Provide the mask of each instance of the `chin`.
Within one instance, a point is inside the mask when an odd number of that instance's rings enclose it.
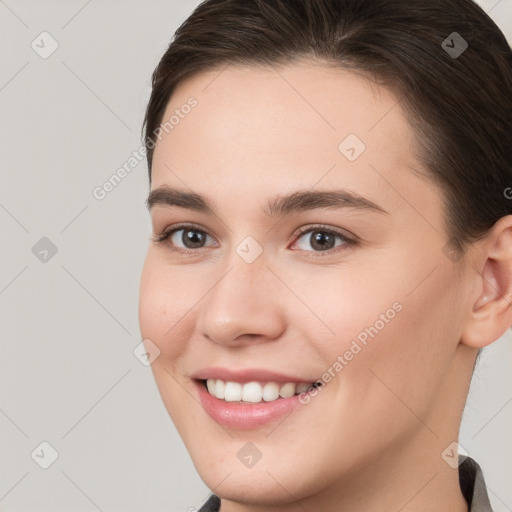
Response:
[[[284,505],[317,493],[326,478],[317,472],[312,481],[308,475],[307,467],[317,467],[322,463],[306,458],[298,460],[294,451],[287,451],[287,446],[281,442],[275,445],[263,437],[255,441],[262,453],[261,458],[251,467],[247,467],[240,459],[244,454],[238,454],[249,441],[242,436],[230,438],[223,432],[221,441],[203,437],[200,441],[188,439],[187,449],[198,474],[207,487],[219,497],[226,500],[263,506]]]
[[[264,506],[284,505],[293,502],[298,499],[303,499],[306,495],[303,482],[298,481],[294,478],[294,483],[290,481],[290,475],[287,476],[280,471],[270,471],[270,475],[265,469],[256,470],[256,468],[244,470],[229,468],[220,464],[215,471],[210,464],[198,472],[203,482],[218,496],[222,499],[242,503]]]

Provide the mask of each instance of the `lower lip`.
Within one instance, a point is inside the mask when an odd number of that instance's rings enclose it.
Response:
[[[227,427],[243,429],[252,429],[269,424],[289,414],[295,409],[302,405],[299,399],[300,394],[289,398],[280,398],[269,402],[265,402],[241,404],[237,402],[229,402],[212,396],[206,389],[203,381],[195,381],[200,401],[207,413],[219,424]]]

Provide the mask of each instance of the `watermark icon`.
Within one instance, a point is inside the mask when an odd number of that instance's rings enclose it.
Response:
[[[354,134],[350,134],[339,144],[338,149],[349,161],[353,162],[365,151],[366,147],[364,143]]]
[[[104,183],[93,188],[92,194],[95,199],[101,201],[120,184],[145,157],[147,153],[147,149],[153,149],[156,144],[153,138],[147,142],[147,147],[144,145],[140,146],[137,150],[133,151],[131,155]],[[154,130],[153,134],[156,139],[161,140],[164,133],[168,134],[172,130],[198,105],[197,99],[191,96],[180,108],[176,108],[173,113],[165,123],[161,123],[159,127]]]
[[[159,357],[161,352],[159,348],[152,340],[148,339],[144,339],[141,343],[137,345],[133,351],[134,356],[145,366],[149,366]]]
[[[441,457],[448,465],[454,469],[457,469],[464,461],[468,457],[468,453],[459,443],[454,441],[443,450]]]
[[[47,237],[42,237],[32,248],[32,252],[42,263],[46,263],[55,256],[58,250],[57,246]]]
[[[342,355],[338,355],[335,362],[322,374],[321,380],[315,383],[307,390],[298,394],[299,402],[304,405],[308,404],[313,396],[317,395],[319,391],[347,366],[354,358],[358,354],[368,345],[369,338],[374,338],[403,308],[402,303],[396,302],[384,312],[379,315],[379,319],[375,321],[373,325],[362,330],[351,342],[350,346]]]
[[[247,236],[236,248],[236,253],[249,264],[253,262],[262,254],[263,250],[262,246],[251,236]]]
[[[512,200],[512,187],[509,187],[505,188],[503,193],[505,198],[510,200],[511,198]]]
[[[468,48],[468,44],[466,40],[462,36],[456,32],[452,32],[442,43],[442,47],[452,58],[456,59]]]
[[[237,453],[238,458],[246,467],[251,468],[262,458],[262,453],[252,442],[247,442]]]
[[[43,30],[31,43],[31,47],[35,53],[36,53],[43,59],[47,59],[58,49],[59,45],[56,39],[47,32]]]
[[[51,444],[46,441],[43,441],[32,451],[31,456],[35,463],[39,465],[43,469],[48,469],[57,459],[59,455],[57,451]]]

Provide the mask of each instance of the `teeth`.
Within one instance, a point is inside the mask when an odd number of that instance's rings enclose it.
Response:
[[[226,382],[224,396],[224,400],[229,402],[234,401],[240,401],[242,393],[242,387],[239,383],[233,382]]]
[[[296,393],[299,394],[303,392],[308,390],[311,386],[310,384],[302,383],[301,383],[297,385],[296,389]]]
[[[285,383],[280,389],[279,393],[282,398],[288,398],[294,396],[295,392],[296,384],[294,383]]]
[[[224,399],[225,395],[225,382],[221,380],[216,380],[218,381],[213,380],[214,383],[215,381],[215,392],[213,393],[216,397],[220,399]]]
[[[280,397],[279,396],[279,387],[277,383],[271,382],[269,382],[264,385],[263,390],[262,396],[263,400],[267,401],[271,401],[275,400]]]
[[[255,403],[261,402],[262,398],[262,386],[257,382],[249,382],[251,383],[244,384],[242,388],[241,394],[241,398],[243,401]]]
[[[255,381],[243,384],[219,379],[207,379],[206,384],[209,393],[219,399],[223,399],[228,402],[237,402],[258,403],[262,401],[268,402],[276,400],[280,398],[288,398],[307,390],[313,385],[309,383],[298,383],[300,384],[291,383],[279,384],[275,382],[260,383]]]
[[[212,379],[208,379],[207,382],[207,388],[210,394],[214,395],[216,394],[215,390],[216,386],[216,381]]]

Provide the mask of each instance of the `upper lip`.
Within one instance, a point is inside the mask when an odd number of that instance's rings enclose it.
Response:
[[[310,383],[315,381],[315,379],[301,378],[264,369],[250,369],[236,370],[218,367],[209,367],[200,370],[191,375],[192,378],[201,380],[214,379],[220,379],[226,381],[245,383],[254,381],[287,383],[291,382],[296,383]]]

